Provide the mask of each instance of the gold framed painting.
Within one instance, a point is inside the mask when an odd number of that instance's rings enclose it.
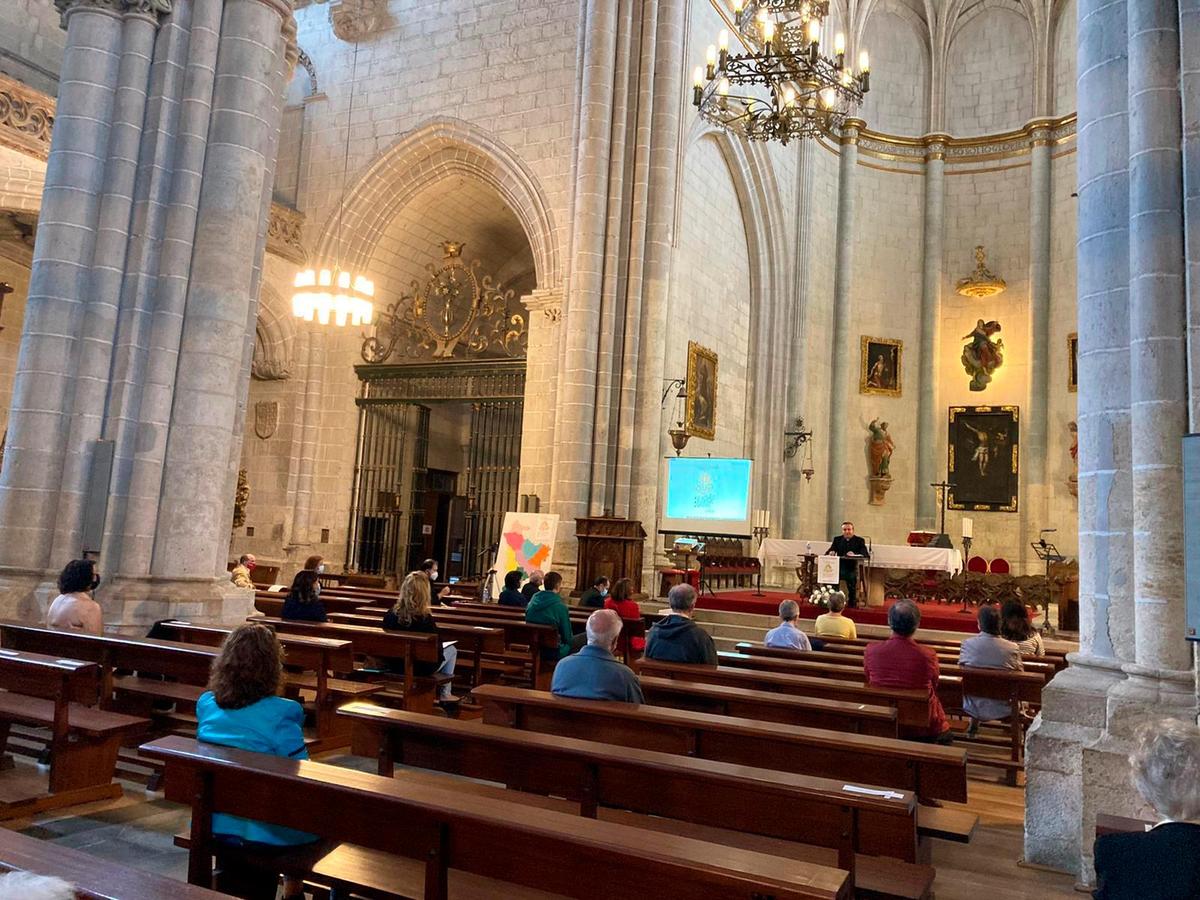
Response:
[[[1019,477],[1019,407],[1003,406],[949,406],[948,455],[947,479],[951,484],[947,498],[947,508],[985,512],[1016,512],[1018,507]]]
[[[1078,365],[1077,361],[1078,343],[1078,336],[1075,331],[1067,335],[1068,365],[1068,371],[1067,388],[1069,392],[1077,392],[1078,384]]]
[[[689,340],[687,372],[685,430],[689,435],[708,440],[715,440],[718,361],[716,352]]]
[[[862,336],[860,354],[860,393],[900,397],[902,393],[902,354],[903,344],[902,340]]]

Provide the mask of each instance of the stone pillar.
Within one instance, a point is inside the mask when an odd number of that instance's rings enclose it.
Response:
[[[306,378],[300,395],[302,404],[299,417],[300,436],[296,444],[299,448],[291,534],[288,542],[289,548],[306,546],[312,544],[311,525],[311,511],[314,488],[315,463],[318,447],[324,377],[324,365],[327,336],[325,332],[317,327],[305,327],[302,332],[305,351],[303,370]]]
[[[1025,500],[1022,505],[1021,520],[1027,534],[1038,528],[1051,526],[1047,522],[1049,486],[1047,476],[1049,387],[1051,366],[1049,347],[1050,323],[1051,209],[1052,190],[1051,137],[1049,120],[1040,120],[1032,124],[1030,147],[1030,327],[1031,342],[1029,407],[1022,432],[1022,456],[1024,464],[1021,477],[1025,484]],[[1022,547],[1027,544],[1023,536]]]
[[[930,485],[942,480],[939,456],[941,426],[937,379],[937,343],[942,278],[944,231],[944,177],[946,134],[930,134],[925,137],[925,148],[922,291],[920,321],[920,340],[918,358],[918,437],[919,445],[915,491],[916,499],[916,521],[919,528],[937,528],[939,523],[936,496]]]
[[[808,396],[806,373],[811,349],[806,329],[810,326],[809,293],[811,289],[808,265],[798,264],[792,268],[795,296],[792,326],[788,334],[788,342],[790,366],[785,380],[787,429],[806,412]],[[808,260],[813,226],[813,204],[811,195],[813,176],[813,152],[824,152],[809,141],[801,141],[798,149],[794,217],[796,225],[793,258],[799,261]],[[806,484],[802,471],[805,450],[802,446],[785,464],[786,477],[782,513],[778,520],[782,528],[781,537],[799,540],[805,523],[803,514]],[[806,421],[806,426],[811,426],[811,415]]]
[[[858,133],[865,123],[856,119],[848,119],[843,127],[840,140],[839,182],[837,212],[833,326],[830,357],[836,362],[831,371],[829,434],[829,456],[827,498],[827,527],[833,528],[842,520],[846,485],[846,462],[853,454],[847,445],[845,425],[853,375],[856,370],[857,351],[852,330],[852,252],[854,237],[855,197],[855,174]]]
[[[88,274],[96,244],[121,58],[122,16],[120,4],[78,1],[59,4],[67,37],[25,314],[22,339],[16,369],[0,493],[0,566],[39,572],[63,563],[51,555],[69,426],[67,415],[75,387],[75,366],[90,290]]]
[[[1136,657],[1139,667],[1180,671],[1191,668],[1191,651],[1184,638],[1185,610],[1180,584],[1183,568],[1182,437],[1187,431],[1187,403],[1181,149],[1178,20],[1175,0],[1128,4],[1129,54],[1129,108],[1138,112],[1130,117],[1129,139],[1130,171],[1130,335],[1136,627]]]
[[[1200,41],[1192,37],[1200,34],[1200,0],[1179,0],[1180,41],[1183,168],[1188,341],[1189,427],[1191,431],[1200,430]]]
[[[278,64],[284,49],[280,30],[281,10],[258,0],[226,0],[214,87],[211,126],[205,159],[184,317],[151,572],[159,576],[173,575],[193,578],[216,577],[217,543],[227,545],[229,526],[225,513],[232,500],[224,496],[232,451],[239,436],[234,434],[242,385],[245,339],[264,212],[262,201],[264,183],[273,161],[269,157],[278,121],[269,120],[279,89]]]
[[[548,509],[553,487],[552,475],[555,434],[554,414],[557,388],[558,367],[556,349],[562,339],[562,290],[538,289],[521,298],[527,311],[528,331],[521,448],[519,493],[538,495],[540,509]]]

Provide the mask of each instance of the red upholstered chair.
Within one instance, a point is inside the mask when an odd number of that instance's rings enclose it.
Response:
[[[967,567],[968,572],[979,574],[986,574],[988,570],[988,563],[982,556],[973,556],[968,560]]]
[[[989,568],[990,574],[1002,575],[1006,575],[1010,574],[1010,564],[1005,558],[995,558],[991,563]]]

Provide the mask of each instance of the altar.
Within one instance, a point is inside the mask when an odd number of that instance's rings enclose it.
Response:
[[[954,576],[963,570],[963,562],[961,552],[955,548],[923,547],[900,545],[874,544],[871,548],[871,558],[865,567],[867,604],[874,606],[883,604],[883,586],[887,571],[893,569],[942,571]],[[797,570],[804,565],[806,556],[813,557],[826,553],[832,544],[829,540],[797,540],[766,538],[760,544],[758,558],[762,567],[764,583],[794,588],[798,581]]]

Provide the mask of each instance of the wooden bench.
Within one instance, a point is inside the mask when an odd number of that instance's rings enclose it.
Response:
[[[18,773],[0,780],[0,818],[27,816],[49,809],[121,796],[123,788],[113,780],[121,741],[129,734],[143,731],[149,724],[146,719],[95,709],[101,697],[101,669],[94,663],[8,649],[0,651],[0,753],[7,753],[12,724],[50,729],[48,793],[41,790],[41,777],[15,777]],[[5,768],[13,767],[11,757],[5,757]]]
[[[637,662],[636,669],[644,676],[668,678],[686,682],[726,685],[744,690],[774,692],[796,696],[820,698],[843,702],[890,706],[896,708],[898,725],[902,727],[929,728],[929,699],[926,691],[870,687],[853,681],[775,673],[761,670],[662,662],[643,658]]]
[[[647,627],[645,619],[640,617],[630,619],[622,618],[622,629],[618,646],[618,654],[628,666],[630,661],[640,655],[640,651],[634,651],[631,644],[632,638],[645,638]],[[497,604],[486,604],[475,601],[457,601],[448,609],[470,613],[478,613],[483,616],[513,618],[524,620],[524,609],[516,607],[504,607]],[[568,612],[574,632],[579,633],[585,629],[587,620],[598,608],[582,607],[568,605]]]
[[[895,708],[887,705],[871,705],[753,690],[643,675],[639,680],[646,702],[654,705],[809,727],[894,738],[898,736],[897,714]]]
[[[322,590],[321,601],[327,612],[354,612],[365,606],[371,605],[373,601],[365,599],[354,599],[331,596]],[[260,612],[267,615],[278,615],[287,597],[287,592],[256,591],[255,598],[255,608]]]
[[[176,900],[228,900],[226,895],[139,869],[114,863],[73,848],[28,836],[8,829],[0,829],[0,872],[22,871],[61,878],[74,885],[76,900],[162,900],[167,897]]]
[[[167,799],[192,806],[188,882],[207,886],[211,879],[212,813],[222,812],[271,822],[372,849],[423,861],[425,871],[422,896],[430,900],[445,900],[452,869],[587,900],[626,896],[659,896],[677,898],[849,898],[848,874],[844,871],[530,807],[525,805],[401,781],[310,761],[299,761],[199,743],[188,738],[168,737],[144,746],[144,751],[165,761]]]
[[[484,706],[484,722],[540,732],[679,754],[754,767],[764,760],[774,760],[781,770],[823,777],[853,780],[868,771],[872,781],[883,786],[913,791],[922,799],[966,802],[966,754],[961,750],[892,739],[802,727],[646,705],[561,698],[548,693],[496,685],[485,685],[476,692],[476,699]]]
[[[790,773],[680,757],[676,755],[414,714],[359,702],[342,708],[341,713],[372,732],[379,749],[379,775],[393,776],[395,764],[431,769],[504,784],[511,790],[484,789],[509,800],[523,792],[566,798],[581,815],[596,819],[604,808],[675,820],[666,826],[675,834],[686,833],[681,823],[711,826],[833,850],[808,859],[847,869],[856,888],[890,896],[927,897],[935,874],[929,867],[918,865],[917,806],[911,793]],[[799,849],[788,856],[807,858]]]
[[[365,627],[332,623],[318,623],[287,620],[254,615],[250,620],[267,625],[281,635],[289,634],[349,641],[355,656],[379,659],[398,659],[404,662],[404,674],[395,676],[396,682],[401,685],[400,701],[406,709],[432,713],[438,687],[451,679],[448,675],[418,676],[414,674],[414,662],[436,664],[438,659],[438,637],[433,634],[386,631],[380,627]]]

